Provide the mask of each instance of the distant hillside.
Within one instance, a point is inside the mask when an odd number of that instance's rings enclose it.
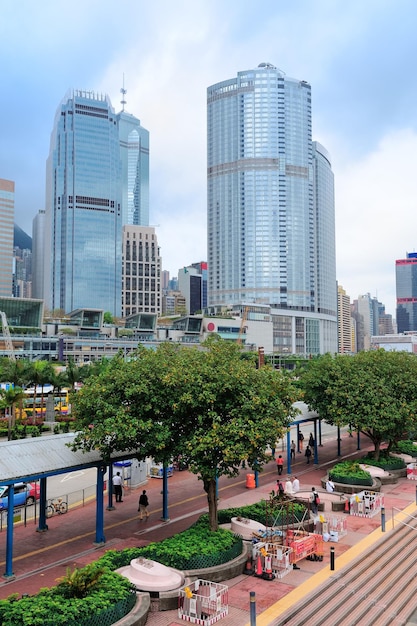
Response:
[[[18,247],[21,249],[28,249],[32,250],[32,238],[28,235],[18,226],[14,223],[14,247]]]

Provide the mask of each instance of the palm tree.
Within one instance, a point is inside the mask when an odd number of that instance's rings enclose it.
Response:
[[[9,409],[8,412],[8,440],[11,441],[11,436],[12,430],[15,426],[15,407],[17,402],[22,399],[25,395],[23,391],[20,387],[14,387],[6,390],[0,389],[1,404],[5,408]]]
[[[8,358],[4,358],[0,363],[0,378],[1,382],[11,383],[14,388],[19,387],[23,389],[30,383],[30,376],[31,362],[27,359],[22,359],[12,360]],[[23,414],[23,402],[25,395],[23,392],[19,398],[19,410],[21,417]]]
[[[36,409],[37,391],[37,387],[41,386],[41,417],[43,413],[44,401],[44,387],[46,384],[50,384],[53,378],[54,372],[53,366],[48,361],[36,361],[31,363],[30,372],[30,383],[34,386],[33,405],[33,416],[32,423],[36,424]]]
[[[60,417],[62,414],[62,401],[61,392],[63,388],[68,386],[68,379],[65,371],[58,372],[54,369],[53,375],[50,382],[53,385],[54,391],[56,390],[60,398],[59,403],[59,411]]]

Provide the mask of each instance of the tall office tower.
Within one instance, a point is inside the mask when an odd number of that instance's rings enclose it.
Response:
[[[13,256],[14,234],[14,210],[15,182],[0,178],[0,296],[7,297],[12,297]]]
[[[356,321],[356,345],[357,351],[369,350],[371,346],[371,337],[373,333],[373,306],[370,294],[359,295],[357,300],[353,300],[352,315]]]
[[[46,195],[46,226],[44,291],[45,305],[52,309],[63,309],[66,313],[79,308],[103,309],[119,317],[121,313],[122,238],[122,193],[121,176],[122,168],[120,152],[118,120],[108,97],[93,92],[76,90],[65,97],[58,108],[51,137],[50,152],[47,162]]]
[[[44,258],[45,236],[45,210],[41,209],[32,221],[32,297],[36,299],[43,299],[44,295]]]
[[[117,115],[118,120],[120,144],[120,152],[122,164],[122,223],[149,226],[149,132],[143,128],[137,118],[123,110]]]
[[[199,262],[183,268],[178,271],[178,288],[185,298],[186,306],[186,314],[193,315],[198,312],[202,312],[207,305],[207,262]]]
[[[402,333],[408,331],[417,331],[417,252],[407,253],[405,259],[396,260],[396,314],[398,333]]]
[[[378,316],[379,320],[378,327],[378,333],[375,334],[383,335],[394,334],[395,331],[392,315],[385,312],[385,307],[382,303],[378,303]]]
[[[122,302],[122,317],[140,313],[155,313],[159,315],[162,311],[161,292],[161,258],[154,227],[126,225],[123,228],[123,279]]]
[[[161,273],[161,288],[163,292],[167,290],[169,285],[170,275],[168,270],[162,270]]]
[[[311,142],[311,86],[306,82],[290,78],[271,64],[262,63],[257,69],[238,72],[237,77],[213,85],[207,89],[208,128],[208,305],[224,305],[242,303],[264,303],[282,311],[301,312],[297,320],[289,314],[283,324],[304,335],[303,346],[296,345],[297,351],[337,351],[337,292],[335,270],[335,246],[333,177],[328,153],[320,144]],[[296,342],[280,345],[279,331],[274,340],[277,349],[292,350]]]
[[[342,354],[345,353],[351,353],[354,351],[352,345],[352,326],[351,307],[350,298],[339,284],[338,289],[338,352]]]

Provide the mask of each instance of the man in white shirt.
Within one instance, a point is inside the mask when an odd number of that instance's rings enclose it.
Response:
[[[333,493],[335,489],[335,486],[333,482],[329,479],[326,482],[326,491],[330,493]]]
[[[285,494],[290,496],[293,495],[293,486],[290,477],[287,477],[287,479],[285,485]]]
[[[116,472],[118,473],[113,477],[113,485],[115,494],[115,498],[116,502],[123,502],[122,497],[122,479],[120,475],[120,472]]]
[[[296,475],[294,477],[292,483],[292,490],[295,495],[300,489],[300,482]]]

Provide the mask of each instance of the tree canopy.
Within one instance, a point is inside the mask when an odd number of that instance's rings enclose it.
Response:
[[[237,475],[243,461],[253,468],[260,469],[267,459],[266,450],[268,445],[273,447],[291,421],[294,410],[292,406],[297,397],[297,392],[286,375],[268,367],[257,369],[253,363],[241,357],[239,346],[213,338],[203,349],[180,347],[167,342],[153,350],[139,348],[135,358],[127,362],[120,356],[112,360],[104,371],[88,379],[73,401],[80,430],[73,445],[77,448],[99,450],[105,460],[115,451],[125,451],[142,460],[149,456],[157,462],[166,462],[180,455],[203,482],[208,498],[211,529],[217,529],[217,502],[215,492],[216,478],[222,475]]]
[[[361,352],[353,356],[347,355],[325,355],[311,362],[307,371],[303,374],[301,382],[306,403],[329,423],[341,426],[349,424],[370,438],[375,448],[375,457],[379,459],[380,443],[387,442],[389,447],[409,430],[415,429],[417,410],[417,359],[415,355],[404,352],[389,352],[382,350],[377,351]]]

